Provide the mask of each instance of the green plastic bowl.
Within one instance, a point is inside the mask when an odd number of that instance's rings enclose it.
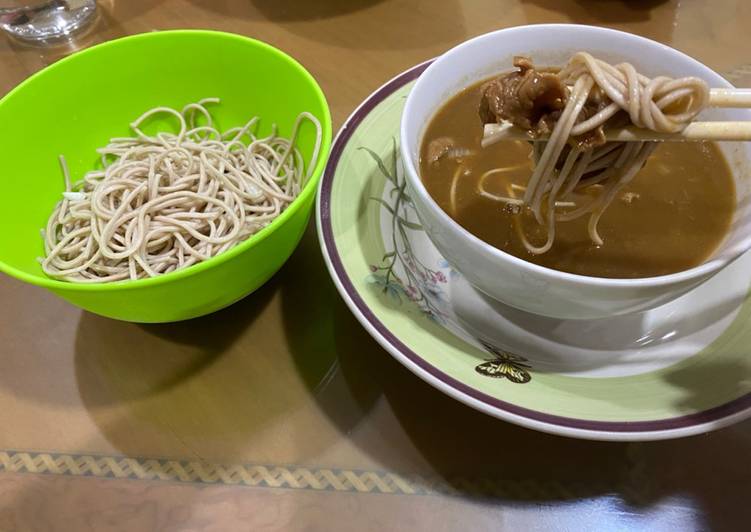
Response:
[[[331,143],[331,120],[327,102],[316,80],[294,59],[267,44],[237,35],[211,31],[181,30],[135,35],[95,46],[62,60],[33,75],[0,100],[0,184],[5,201],[0,213],[0,270],[20,280],[48,289],[71,303],[96,314],[136,322],[170,322],[205,315],[233,303],[257,289],[280,268],[298,244],[311,214],[316,190]],[[317,116],[323,126],[322,155],[299,197],[271,224],[241,244],[216,257],[183,270],[148,279],[98,284],[76,284],[47,278],[36,259],[44,254],[40,233],[64,188],[58,155],[65,155],[74,181],[93,168],[98,159],[95,149],[106,144],[111,137],[130,134],[128,124],[148,109],[162,105],[179,107],[206,97],[221,97],[221,104],[212,107],[220,130],[245,123],[251,116],[260,115],[262,135],[276,123],[282,135],[289,135],[296,116],[306,110]],[[314,147],[314,128],[309,124],[300,131],[299,146],[308,161]],[[175,128],[167,122],[150,124],[149,131]]]

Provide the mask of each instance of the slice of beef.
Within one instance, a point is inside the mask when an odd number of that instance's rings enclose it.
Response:
[[[514,57],[514,64],[518,70],[500,76],[486,83],[481,90],[480,116],[483,123],[497,123],[504,120],[529,131],[534,135],[548,133],[565,106],[568,96],[568,90],[561,82],[557,74],[548,70],[536,70],[530,59],[523,57]]]
[[[454,147],[454,140],[448,137],[437,137],[429,142],[426,152],[428,163],[433,164],[437,163],[441,159],[448,154],[450,150]]]

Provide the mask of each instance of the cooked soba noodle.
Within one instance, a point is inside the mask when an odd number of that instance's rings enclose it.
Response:
[[[673,133],[683,130],[708,103],[709,91],[705,81],[694,77],[675,79],[661,76],[652,79],[640,74],[628,63],[612,65],[580,51],[557,73],[562,83],[569,88],[568,98],[547,142],[534,144],[533,154],[534,170],[521,199],[510,191],[509,197],[498,198],[513,205],[522,205],[530,209],[538,223],[546,227],[547,238],[545,243],[539,246],[532,244],[521,230],[520,235],[527,250],[535,254],[545,253],[552,247],[555,237],[555,223],[589,215],[588,230],[591,241],[598,245],[603,243],[597,228],[601,216],[619,192],[644,165],[658,143],[652,142],[608,142],[592,149],[583,149],[577,146],[574,138],[601,127],[619,111],[624,111],[633,125],[660,132]],[[584,120],[578,119],[585,104],[597,86],[610,101],[599,112]],[[586,204],[570,207],[571,193],[598,184],[599,193]],[[483,139],[484,146],[495,142],[491,134]],[[568,144],[570,148],[566,154],[563,150]],[[555,209],[565,205],[568,210]]]
[[[80,182],[72,185],[64,158],[60,157],[65,179],[65,191],[44,229],[45,258],[40,260],[45,273],[52,277],[72,282],[97,283],[151,277],[181,269],[223,253],[246,239],[270,223],[295,199],[316,165],[322,136],[320,123],[312,114],[303,111],[296,119],[289,139],[279,136],[275,125],[269,136],[258,138],[255,133],[260,118],[255,117],[244,125],[221,132],[216,129],[207,105],[219,103],[217,98],[209,98],[185,106],[181,112],[167,107],[158,107],[147,112],[130,125],[135,137],[112,139],[108,145],[98,150],[104,169],[87,173]],[[316,138],[311,160],[307,165],[295,144],[302,124],[307,120],[315,126]],[[179,126],[177,133],[161,133],[151,136],[142,132],[141,125],[156,115],[173,117]]]

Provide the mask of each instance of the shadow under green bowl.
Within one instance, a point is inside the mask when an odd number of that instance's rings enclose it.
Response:
[[[0,100],[0,182],[6,201],[0,212],[0,271],[16,278],[46,288],[80,308],[108,317],[137,322],[170,322],[205,315],[237,301],[258,288],[282,266],[297,245],[309,220],[317,187],[331,143],[331,119],[327,102],[315,79],[294,59],[267,44],[234,34],[197,30],[177,30],[136,35],[101,44],[70,56],[33,75]],[[74,182],[99,161],[95,149],[106,144],[111,137],[130,135],[128,124],[151,107],[166,106],[177,108],[206,97],[220,97],[222,103],[211,108],[220,130],[240,125],[253,116],[261,116],[260,135],[266,134],[277,123],[281,135],[290,135],[297,114],[306,110],[319,118],[323,129],[321,156],[298,198],[270,225],[226,253],[185,269],[149,279],[97,284],[78,284],[50,279],[42,270],[37,258],[44,254],[40,232],[65,187],[57,156],[65,155]],[[306,160],[311,158],[315,139],[315,128],[309,123],[301,129],[298,144]],[[147,131],[174,130],[174,124],[152,120]]]

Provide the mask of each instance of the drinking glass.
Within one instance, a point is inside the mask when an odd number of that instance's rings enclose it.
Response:
[[[0,28],[12,36],[20,40],[32,43],[44,43],[57,41],[65,39],[85,29],[95,20],[96,8],[96,0],[0,0]]]

